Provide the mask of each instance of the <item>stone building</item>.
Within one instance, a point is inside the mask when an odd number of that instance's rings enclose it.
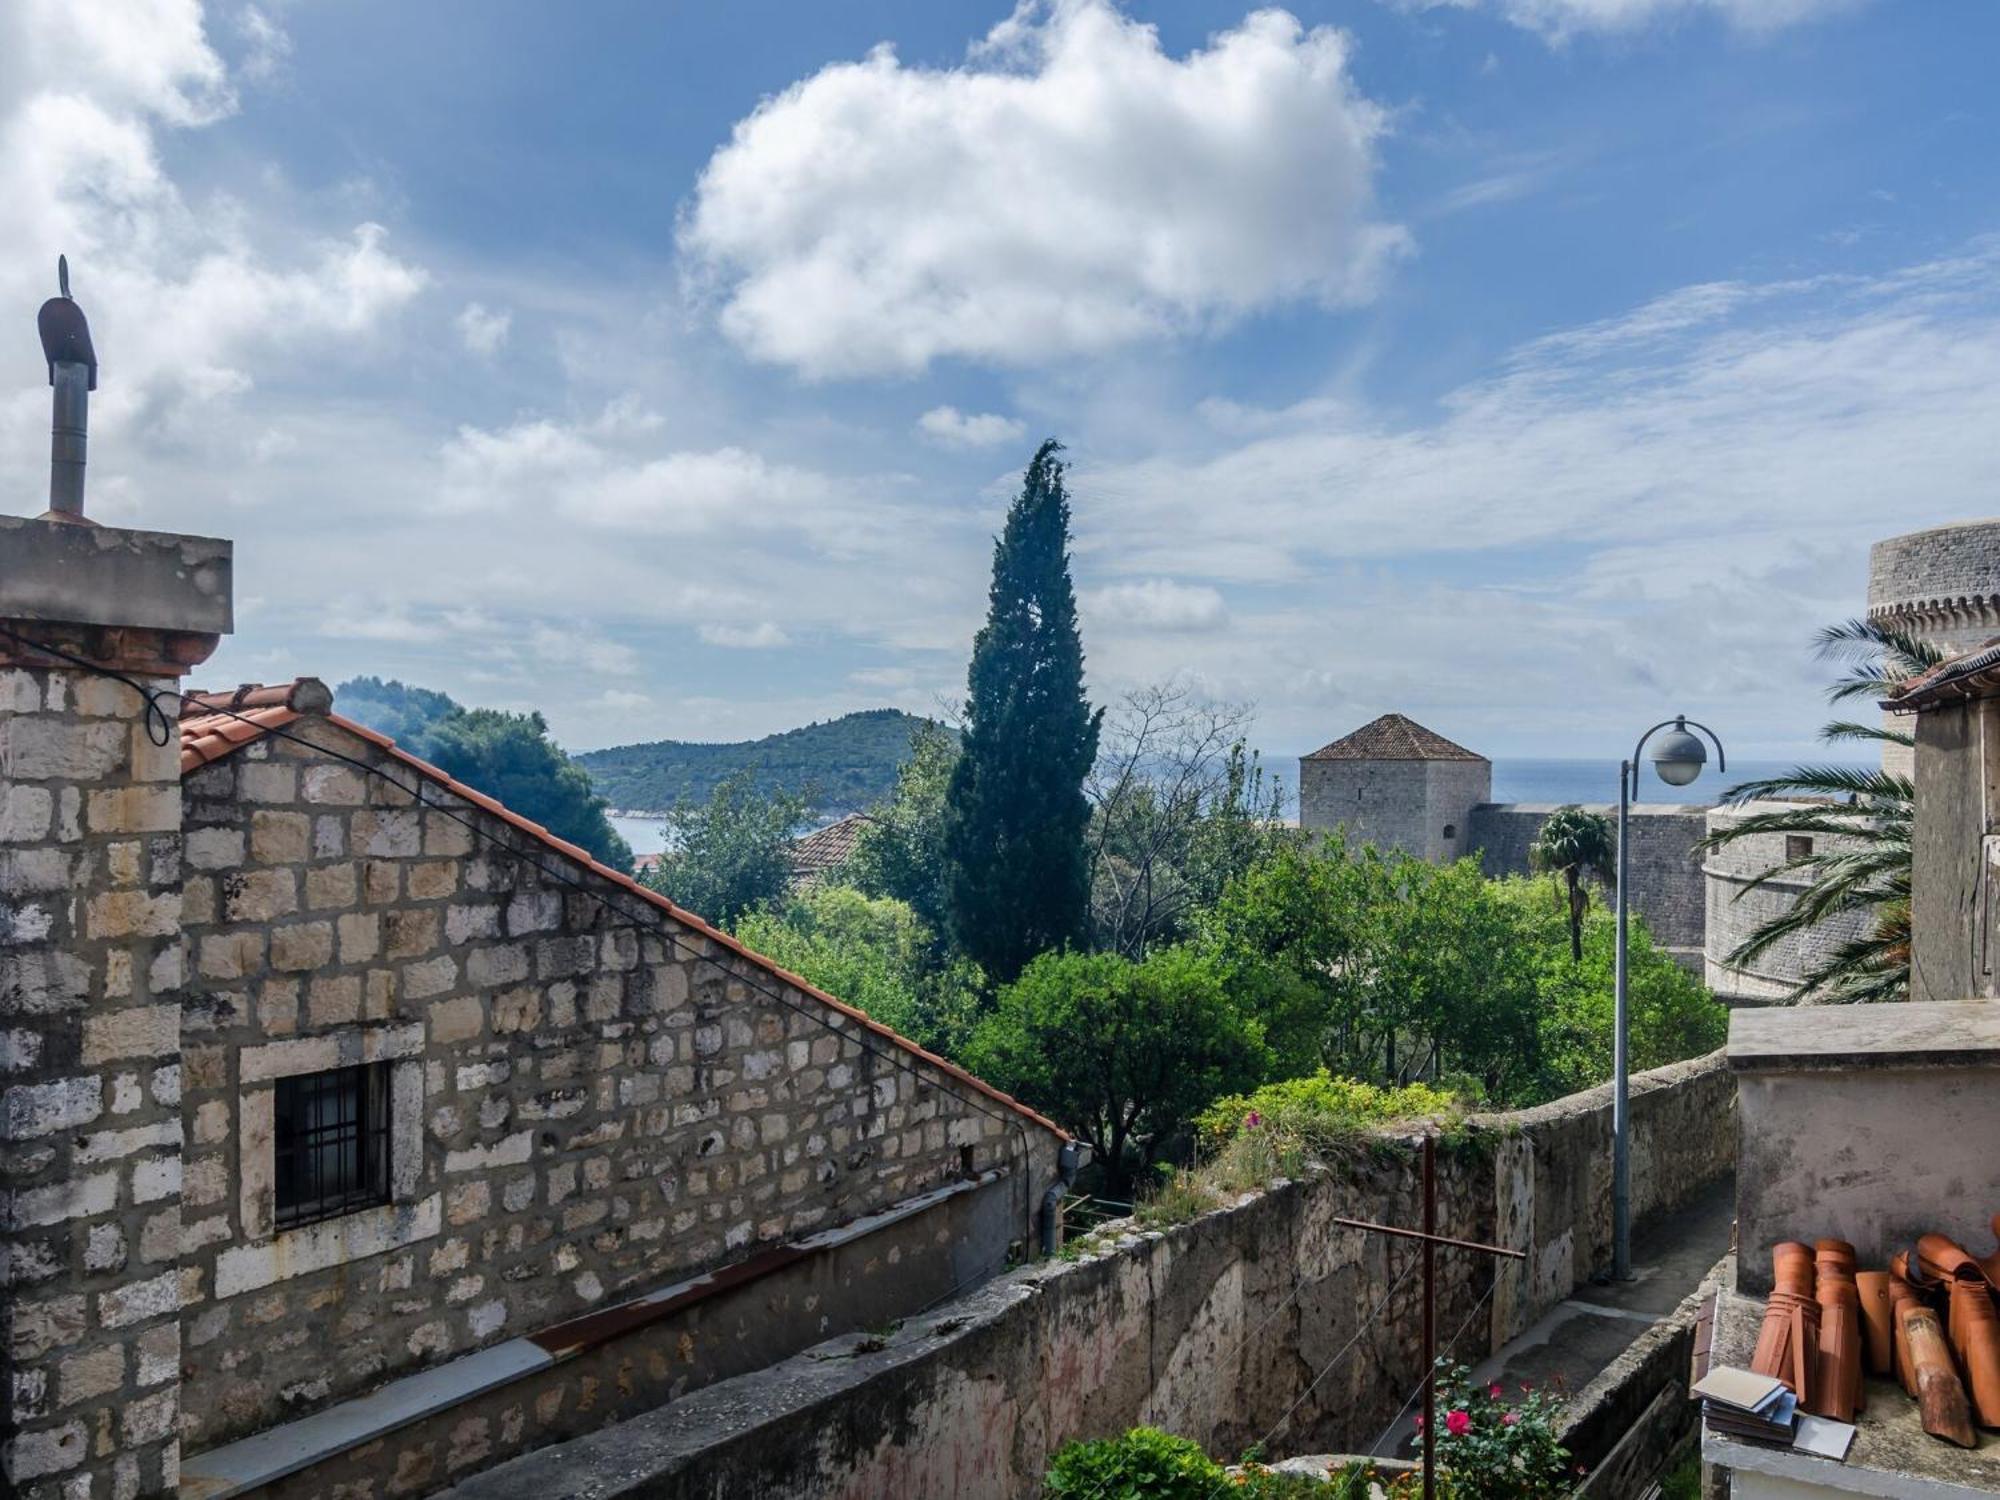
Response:
[[[1556,805],[1494,803],[1491,799],[1491,761],[1394,712],[1300,759],[1300,825],[1307,830],[1343,830],[1354,840],[1440,862],[1476,854],[1489,877],[1529,872],[1529,849]],[[1700,967],[1705,920],[1702,869],[1694,851],[1704,832],[1704,808],[1640,803],[1631,809],[1633,903],[1660,944],[1691,969]],[[1594,806],[1589,810],[1615,816],[1615,806]]]
[[[2000,633],[2000,520],[1969,520],[1881,540],[1870,549],[1866,618],[1954,654],[1971,651]],[[1706,908],[1705,967],[1708,985],[1729,1003],[1768,1003],[1792,992],[1804,974],[1838,944],[1857,933],[1867,918],[1850,915],[1789,939],[1745,967],[1727,957],[1764,922],[1788,909],[1804,886],[1784,876],[1751,889],[1751,881],[1826,837],[1773,835],[1752,838],[1709,854],[1705,862]],[[1714,808],[1708,815],[1708,831],[1717,832],[1774,803]],[[1914,774],[1913,752],[1898,746],[1883,746],[1882,768],[1905,777]],[[1892,715],[1884,722],[1907,729],[1912,721]]]
[[[1491,763],[1487,758],[1456,744],[1399,713],[1389,713],[1300,759],[1299,780],[1300,827],[1310,830],[1344,830],[1352,840],[1434,861],[1451,861],[1470,851],[1470,810],[1491,800]]]
[[[178,680],[231,628],[229,543],[46,519],[0,518],[0,1157],[0,1365],[7,1492],[35,1500],[147,1495],[422,1495],[455,1476],[975,1284],[1031,1248],[1067,1139],[1054,1125],[337,712],[317,681],[181,697]]]

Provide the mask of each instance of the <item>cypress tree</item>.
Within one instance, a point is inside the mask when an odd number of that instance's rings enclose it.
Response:
[[[1096,754],[1102,710],[1094,712],[1084,697],[1083,656],[1069,565],[1069,509],[1060,444],[1051,438],[1036,452],[995,546],[988,619],[975,641],[968,677],[967,724],[947,795],[945,850],[951,926],[960,946],[997,983],[1011,980],[1042,951],[1080,943],[1086,931],[1090,898],[1085,836],[1090,811],[1082,787]]]

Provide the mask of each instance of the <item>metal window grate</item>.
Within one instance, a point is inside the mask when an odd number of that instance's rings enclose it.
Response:
[[[389,1065],[371,1064],[278,1079],[275,1084],[274,1113],[276,1226],[290,1229],[389,1201]]]

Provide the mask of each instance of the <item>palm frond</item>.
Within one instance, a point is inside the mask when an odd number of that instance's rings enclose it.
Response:
[[[1832,721],[1821,728],[1818,738],[1827,743],[1854,741],[1864,741],[1889,744],[1913,748],[1915,743],[1914,735],[1910,732],[1888,728],[1878,724],[1868,724],[1849,721]]]
[[[1788,775],[1742,783],[1727,790],[1724,800],[1731,805],[1754,800],[1782,800],[1788,797],[1842,797],[1871,798],[1894,802],[1909,802],[1915,797],[1912,779],[1875,768],[1850,765],[1822,764],[1797,766]]]

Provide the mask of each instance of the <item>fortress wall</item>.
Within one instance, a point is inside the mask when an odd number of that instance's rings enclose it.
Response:
[[[1953,654],[1972,649],[2000,634],[2000,518],[1960,522],[1886,539],[1871,547],[1867,616],[1934,643]],[[1883,750],[1883,768],[1905,776],[1913,772],[1913,751],[1891,745]]]
[[[1692,966],[1700,964],[1709,912],[1701,860],[1694,847],[1705,834],[1708,808],[1673,804],[1637,804],[1630,815],[1632,904],[1658,943]],[[1480,854],[1483,871],[1490,876],[1529,873],[1529,850],[1545,821],[1558,809],[1556,804],[1484,804],[1472,809],[1470,847]],[[1594,805],[1585,809],[1616,819],[1616,805]]]

